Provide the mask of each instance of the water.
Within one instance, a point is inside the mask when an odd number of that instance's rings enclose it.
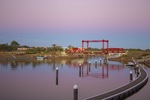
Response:
[[[127,100],[150,100],[150,94],[149,96],[150,86],[150,76],[149,79],[146,85],[139,91],[133,95],[126,99]],[[146,66],[142,65],[145,69],[148,74],[149,76],[150,74],[150,68]]]
[[[0,100],[73,100],[73,87],[75,84],[78,85],[79,91],[79,100],[82,100],[91,96],[97,95],[128,83],[130,82],[129,77],[130,68],[128,68],[121,63],[117,62],[113,62],[109,61],[108,64],[103,64],[103,59],[98,57],[94,57],[92,58],[86,59],[64,60],[58,60],[36,61],[31,61],[33,62],[25,61],[20,61],[0,62]],[[56,69],[58,66],[58,78],[56,74]],[[82,67],[79,67],[79,63],[82,63]],[[86,63],[90,61],[91,64],[89,69],[89,63]],[[101,64],[100,63],[100,59],[102,59]],[[97,59],[97,65],[95,62]]]

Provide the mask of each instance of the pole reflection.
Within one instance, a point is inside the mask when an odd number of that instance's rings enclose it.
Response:
[[[107,64],[109,63],[105,64],[101,64],[101,61],[100,64],[96,64],[97,66],[96,68],[95,66],[95,62],[91,67],[91,63],[86,64],[82,64],[82,65],[83,66],[79,65],[79,77],[86,78],[90,77],[93,78],[100,78],[105,79],[109,77],[109,70],[119,70],[117,71],[124,69],[124,66],[123,65],[119,65]]]
[[[83,68],[79,68],[79,72],[82,72],[82,78],[86,77],[99,78],[103,78],[101,79],[108,78],[109,73],[108,72],[109,68],[108,70],[108,64],[106,65],[102,64],[104,65],[98,67],[90,66],[89,64],[85,65],[83,63],[83,66],[78,66]]]
[[[55,66],[60,66],[61,68],[65,68],[65,67],[69,68],[73,68],[74,69],[78,68],[78,77],[86,78],[87,77],[96,78],[100,78],[104,79],[109,77],[109,70],[121,70],[125,68],[126,67],[122,64],[118,65],[119,64],[112,64],[108,63],[106,64],[104,60],[105,59],[99,58],[93,58],[89,59],[69,59],[61,61],[62,60],[55,60],[39,61],[16,61],[6,62],[8,63],[4,62],[0,64],[4,64],[3,63],[8,66],[9,64],[12,70],[17,70],[19,68],[23,68],[27,66],[32,65],[32,66],[35,70],[36,67],[42,66],[41,65],[46,63],[47,64],[51,66],[51,69],[55,72],[56,70],[56,85],[58,85],[58,80],[59,82],[58,77],[59,77],[58,74],[59,74],[56,69],[57,67]],[[137,73],[136,69],[135,72],[136,73]],[[81,65],[78,64],[81,63]]]

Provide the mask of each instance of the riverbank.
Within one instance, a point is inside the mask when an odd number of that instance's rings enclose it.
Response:
[[[114,61],[116,61],[124,63],[132,62],[132,58],[137,59],[149,58],[150,56],[150,51],[144,50],[140,50],[136,49],[134,50],[128,50],[127,54],[117,58],[109,58],[109,60]],[[150,61],[145,62],[150,65]]]
[[[37,58],[37,56],[42,56],[48,59],[56,59],[54,60],[61,59],[73,59],[80,58],[84,58],[87,56],[80,55],[66,54],[63,53],[65,52],[59,53],[61,52],[54,52],[47,54],[38,53],[36,54],[29,54],[14,52],[0,52],[0,60],[36,60]]]
[[[22,52],[0,52],[0,60],[15,60],[13,59],[18,60],[34,60],[38,59],[35,57],[39,56],[43,56],[47,58],[48,59],[56,59],[54,60],[63,59],[74,59],[81,58],[85,58],[89,57],[87,55],[73,54],[66,54],[65,52],[55,51],[51,51],[53,52],[45,53],[29,54]],[[150,51],[142,50],[134,49],[136,50],[128,50],[127,54],[117,58],[111,58],[107,59],[110,61],[114,61],[121,62],[127,64],[128,62],[132,62],[132,56],[135,59],[143,59],[143,57],[145,58],[150,57]],[[150,61],[146,61],[145,63],[149,65],[150,65]]]
[[[150,67],[150,60],[146,61],[144,61],[143,64],[144,64],[149,67]]]

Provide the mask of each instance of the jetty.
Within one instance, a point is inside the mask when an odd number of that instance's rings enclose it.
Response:
[[[148,73],[143,69],[145,68],[143,68],[139,65],[138,64],[139,68],[139,74],[137,78],[129,83],[116,89],[108,91],[109,92],[104,93],[91,97],[90,97],[84,100],[121,100],[126,98],[130,96],[140,90],[148,81]]]

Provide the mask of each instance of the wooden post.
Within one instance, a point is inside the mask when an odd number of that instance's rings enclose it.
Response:
[[[79,77],[81,77],[81,63],[79,66]]]
[[[137,72],[138,73],[136,73],[138,78],[139,75],[139,65],[135,66],[138,68],[136,68]]]
[[[88,65],[89,65],[89,71],[90,73],[91,69],[90,61]]]
[[[133,81],[133,74],[131,70],[130,73],[130,82]]]
[[[101,65],[101,58],[100,60],[100,67]]]
[[[73,88],[74,90],[74,95],[73,100],[78,100],[78,86],[75,84]]]
[[[56,85],[58,85],[58,67],[56,67]]]
[[[95,68],[97,68],[97,59],[95,62]]]

